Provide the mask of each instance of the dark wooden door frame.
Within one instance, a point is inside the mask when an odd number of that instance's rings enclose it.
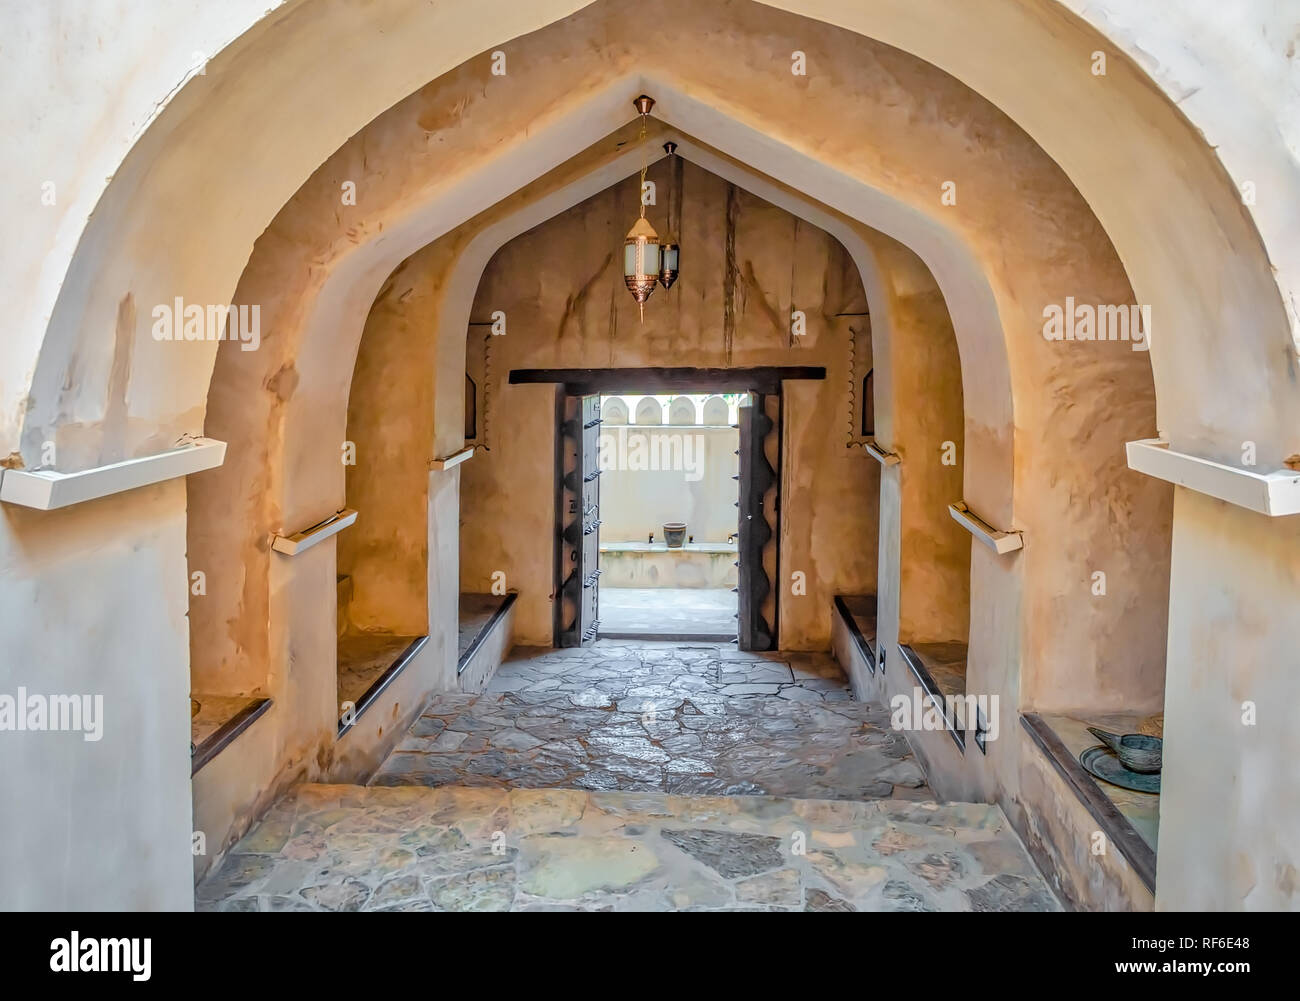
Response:
[[[563,645],[562,636],[566,627],[564,620],[563,569],[564,545],[563,534],[566,522],[564,474],[565,470],[565,439],[562,429],[566,416],[566,394],[563,386],[557,384],[555,388],[554,411],[554,517],[552,587],[553,646],[560,649]]]
[[[553,644],[559,648],[582,646],[595,638],[599,624],[598,594],[599,498],[598,438],[600,421],[598,395],[571,396],[556,388],[555,519],[556,526],[554,567]],[[573,454],[573,469],[568,469],[570,450]],[[570,622],[565,612],[571,608],[573,614]]]
[[[509,373],[509,384],[550,384],[556,387],[555,427],[556,443],[556,536],[553,577],[554,595],[553,621],[556,646],[572,643],[563,621],[564,587],[563,532],[565,528],[564,489],[565,461],[562,426],[570,418],[568,400],[595,395],[746,392],[755,394],[755,405],[763,407],[764,396],[774,396],[777,410],[773,429],[777,436],[777,469],[767,469],[777,487],[771,534],[776,548],[776,579],[767,582],[768,591],[762,595],[750,594],[750,601],[738,601],[738,607],[748,610],[748,621],[738,623],[738,636],[744,649],[746,636],[754,649],[764,649],[763,642],[776,646],[779,626],[775,613],[770,625],[761,620],[761,602],[780,579],[780,487],[784,408],[783,382],[787,380],[825,380],[826,368],[817,366],[770,366],[742,368],[708,368],[664,367],[585,369],[514,369]],[[740,501],[738,511],[762,514],[763,507],[750,502]],[[753,458],[762,459],[762,435],[758,438],[756,455],[749,457],[751,471],[758,471]],[[779,610],[779,594],[774,605]],[[763,417],[771,425],[772,417]]]
[[[769,395],[780,394],[783,381],[791,380],[826,380],[826,368],[813,366],[770,367],[704,368],[669,367],[583,369],[514,369],[509,374],[509,384],[560,384],[567,395],[655,395],[663,393],[692,393],[751,392]]]
[[[779,595],[774,597],[772,621],[768,621],[762,613],[766,600],[780,579],[779,552],[779,479],[780,421],[767,414],[767,394],[750,394],[750,405],[740,408],[739,421],[738,528],[737,562],[738,574],[737,594],[738,648],[747,651],[765,651],[775,648],[779,625]],[[766,443],[774,432],[777,436],[777,467],[773,467],[766,457]],[[763,561],[767,544],[774,541],[774,573],[770,579]],[[765,501],[768,491],[775,486],[773,524],[768,523]]]

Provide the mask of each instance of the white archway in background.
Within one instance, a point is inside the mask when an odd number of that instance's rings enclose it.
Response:
[[[635,408],[635,425],[640,426],[658,426],[664,424],[663,415],[664,406],[662,402],[654,396],[641,397]]]
[[[669,402],[668,413],[668,425],[692,426],[697,424],[697,408],[694,399],[689,396],[676,396]]]
[[[702,410],[702,424],[710,426],[724,426],[730,424],[730,409],[726,400],[720,396],[714,395],[705,400]]]
[[[609,397],[603,403],[601,409],[601,418],[604,425],[629,425],[629,412],[627,404],[619,397]]]

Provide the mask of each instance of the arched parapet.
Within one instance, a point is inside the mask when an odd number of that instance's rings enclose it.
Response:
[[[664,424],[664,403],[653,395],[640,398],[636,406],[634,419],[637,426],[658,426]]]
[[[603,424],[607,426],[620,426],[630,424],[628,405],[620,397],[615,397],[603,402],[601,413]]]
[[[726,400],[720,396],[714,395],[705,400],[702,409],[702,423],[707,426],[724,426],[730,423],[729,416],[729,408]]]
[[[668,411],[668,424],[673,425],[690,426],[699,423],[695,401],[687,396],[679,396],[670,401]]]

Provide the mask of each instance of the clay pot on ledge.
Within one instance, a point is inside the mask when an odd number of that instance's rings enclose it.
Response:
[[[686,533],[686,523],[680,522],[669,522],[663,524],[666,545],[670,548],[682,548]]]

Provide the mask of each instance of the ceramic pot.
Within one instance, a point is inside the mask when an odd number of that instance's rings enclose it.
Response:
[[[664,534],[666,543],[669,548],[682,548],[686,533],[687,524],[680,522],[668,522],[663,525]]]

